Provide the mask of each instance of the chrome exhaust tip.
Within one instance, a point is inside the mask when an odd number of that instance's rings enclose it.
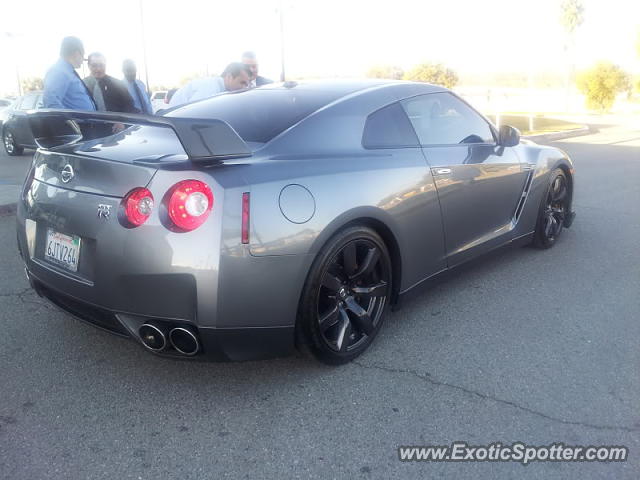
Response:
[[[167,344],[166,338],[164,332],[159,328],[154,325],[146,323],[141,326],[137,331],[144,346],[150,350],[158,352],[164,349]]]
[[[182,354],[189,356],[192,356],[199,352],[200,347],[199,343],[194,333],[188,329],[182,327],[178,327],[172,329],[169,333],[169,339],[171,344],[175,350]]]

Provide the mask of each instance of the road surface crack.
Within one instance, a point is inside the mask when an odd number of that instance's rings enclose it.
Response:
[[[32,289],[30,288],[26,288],[22,290],[17,292],[4,293],[0,294],[0,297],[16,297],[20,298],[26,294],[32,291]]]
[[[594,424],[586,422],[573,421],[564,419],[547,414],[519,404],[515,402],[496,397],[459,385],[449,383],[432,378],[429,374],[407,369],[394,368],[381,365],[370,365],[362,363],[358,361],[351,362],[365,369],[374,369],[392,373],[400,373],[413,376],[423,381],[436,386],[444,387],[466,393],[468,395],[506,405],[521,411],[561,424],[579,426],[598,430],[635,432],[640,431],[640,427],[632,427],[609,425]]]
[[[4,293],[0,294],[0,298],[16,298],[20,300],[24,304],[31,304],[48,309],[52,308],[48,303],[39,301],[38,299],[26,298],[24,297],[32,297],[36,295],[32,288],[29,287],[17,292]]]

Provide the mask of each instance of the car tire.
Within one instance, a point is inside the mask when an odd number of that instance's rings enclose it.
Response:
[[[567,176],[562,169],[558,168],[551,172],[545,193],[540,204],[537,221],[532,244],[537,248],[546,249],[550,248],[554,245],[561,234],[564,226],[565,218],[568,213],[569,187]]]
[[[381,328],[386,308],[391,297],[392,264],[387,248],[381,237],[372,229],[362,226],[352,226],[341,231],[332,237],[318,254],[310,270],[301,298],[298,313],[297,325],[302,337],[301,343],[321,362],[332,365],[344,364],[354,359],[367,349]]]
[[[15,138],[10,130],[3,131],[3,144],[7,155],[12,156],[17,156],[22,155],[24,150],[23,147],[19,147],[15,142]]]

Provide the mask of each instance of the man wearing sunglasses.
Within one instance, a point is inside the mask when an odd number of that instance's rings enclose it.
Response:
[[[70,36],[63,38],[60,51],[60,58],[48,71],[44,80],[43,102],[45,108],[84,110],[93,111],[97,110],[94,100],[76,71],[82,64],[84,60],[84,46],[79,38]]]

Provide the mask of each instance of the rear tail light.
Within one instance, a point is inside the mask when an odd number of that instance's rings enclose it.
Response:
[[[185,231],[190,231],[195,229],[201,225],[207,218],[213,206],[214,200],[213,194],[210,188],[206,183],[196,180],[184,180],[174,185],[169,192],[168,209],[168,213],[169,217],[175,226]]]
[[[153,196],[149,190],[142,187],[138,187],[129,192],[124,198],[122,203],[127,221],[134,227],[142,225],[149,217],[153,209],[154,201]]]
[[[244,245],[249,243],[249,234],[250,212],[250,194],[246,192],[242,196],[242,218],[241,241]]]

